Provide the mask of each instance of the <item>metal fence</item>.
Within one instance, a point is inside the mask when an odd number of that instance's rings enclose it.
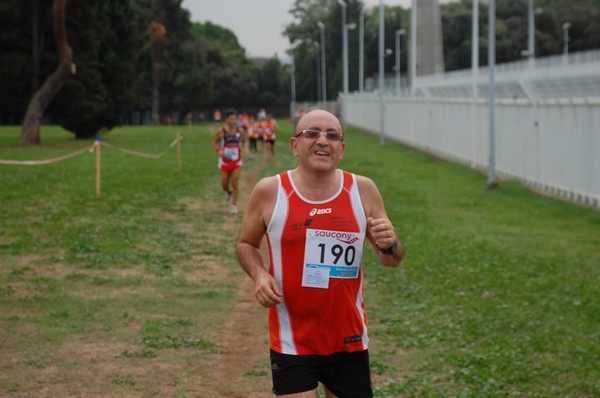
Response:
[[[539,101],[566,98],[580,99],[600,97],[600,50],[589,51],[534,59],[533,63],[526,60],[496,65],[496,98],[503,99],[526,99],[534,102]],[[472,98],[476,86],[476,98],[488,98],[488,67],[479,67],[476,76],[471,69],[450,72],[443,74],[417,77],[415,84],[415,96],[429,98]],[[391,76],[386,76],[384,86],[384,94],[391,95],[410,96],[406,79],[402,76],[399,93],[396,78]],[[365,91],[375,92],[377,87],[373,84],[367,84]]]
[[[578,54],[572,54],[565,60],[562,56],[536,60],[533,66],[524,62],[498,66],[496,73],[495,169],[500,177],[520,180],[533,189],[581,203],[600,208],[600,107],[600,50]],[[397,94],[394,79],[381,96],[376,92],[350,94],[348,98],[348,123],[431,153],[483,170],[487,169],[490,151],[489,138],[489,110],[486,68],[481,68],[478,75],[474,77],[470,71],[453,72],[442,75],[419,77],[415,87],[415,97],[406,96],[406,91]],[[473,97],[474,84],[479,92]],[[383,118],[380,110],[383,103]]]

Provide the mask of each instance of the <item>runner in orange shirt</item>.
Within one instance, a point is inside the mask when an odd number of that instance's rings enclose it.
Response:
[[[249,123],[248,132],[249,144],[249,148],[252,158],[257,152],[257,143],[259,135],[259,131],[258,122],[257,122],[253,120]]]
[[[278,127],[276,120],[270,115],[268,115],[264,123],[264,128],[263,132],[265,147],[265,151],[269,154],[269,159],[272,160],[275,158],[274,147],[276,139],[276,134]]]
[[[213,119],[215,123],[217,126],[220,125],[220,124],[222,120],[222,115],[219,109],[216,109],[213,114]]]

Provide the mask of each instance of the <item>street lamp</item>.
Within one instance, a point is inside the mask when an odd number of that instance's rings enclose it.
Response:
[[[474,99],[478,98],[477,78],[479,71],[479,0],[474,0],[472,4],[472,38],[471,42],[472,46],[471,50],[472,82],[472,95]]]
[[[296,40],[292,43],[291,56],[291,107],[290,111],[291,115],[291,120],[295,121],[296,113],[296,94],[295,71],[295,51],[298,46],[304,41],[302,40]]]
[[[290,119],[294,121],[295,123],[296,111],[296,95],[295,72],[295,64],[294,55],[292,51],[291,64],[291,100]]]
[[[405,31],[404,29],[398,29],[400,30],[396,30],[395,35],[396,40],[395,41],[396,49],[395,47],[396,53],[396,91],[397,95],[401,95],[401,76],[400,69],[401,71],[400,64],[400,36],[404,35]]]
[[[562,26],[563,34],[563,63],[567,63],[568,59],[569,45],[569,28],[571,27],[571,23],[569,22],[565,22],[560,26]]]
[[[411,11],[410,34],[410,66],[409,70],[410,74],[410,92],[411,96],[414,96],[416,91],[416,83],[417,61],[417,0],[412,0]]]
[[[361,9],[359,21],[359,91],[362,95],[364,86],[364,9]]]
[[[529,66],[532,67],[534,66],[535,51],[535,15],[539,15],[543,12],[542,8],[538,7],[534,9],[533,4],[533,0],[528,0],[528,47],[526,51],[522,51],[522,54],[527,56],[529,59]]]
[[[384,102],[383,98],[384,76],[384,64],[385,60],[384,47],[385,24],[384,9],[383,0],[379,0],[379,26],[378,49],[378,81],[380,105],[380,145],[383,146],[384,144]]]
[[[320,71],[320,61],[321,63],[319,52],[319,43],[316,41],[311,41],[311,45],[315,50],[315,65],[316,87],[316,102],[321,102],[322,100],[321,85],[320,74],[319,69]]]
[[[342,7],[342,21],[343,43],[343,94],[342,115],[344,126],[347,124],[347,112],[348,90],[348,32],[346,24],[346,9],[347,5],[345,1],[341,0],[337,0],[338,4]]]
[[[488,173],[487,188],[491,190],[497,187],[495,164],[495,83],[495,69],[496,59],[495,55],[496,49],[496,5],[495,0],[489,0],[488,23],[488,73],[489,79],[488,83],[489,109],[489,114],[488,118],[489,124],[489,142]]]
[[[324,37],[325,25],[320,21],[316,23],[320,30],[320,34],[321,62],[321,71],[322,103],[322,107],[324,108],[327,100],[326,99],[326,68],[325,45],[325,35]]]

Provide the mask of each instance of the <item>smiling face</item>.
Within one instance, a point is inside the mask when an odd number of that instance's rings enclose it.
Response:
[[[313,110],[302,117],[299,121],[296,127],[294,136],[291,140],[291,145],[293,153],[299,159],[300,167],[308,169],[317,172],[326,172],[335,170],[340,160],[342,160],[345,148],[345,144],[343,140],[331,140],[326,138],[325,134],[321,134],[318,138],[310,138],[303,134],[298,134],[305,130],[315,130],[323,132],[332,132],[343,133],[341,125],[338,119],[332,114],[323,110]]]

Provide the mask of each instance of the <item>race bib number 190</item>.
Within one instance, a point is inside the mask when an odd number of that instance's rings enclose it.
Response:
[[[306,287],[325,288],[329,288],[329,278],[339,278],[352,279],[358,277],[359,269],[362,259],[363,246],[365,235],[364,233],[325,230],[307,229],[302,286]]]

